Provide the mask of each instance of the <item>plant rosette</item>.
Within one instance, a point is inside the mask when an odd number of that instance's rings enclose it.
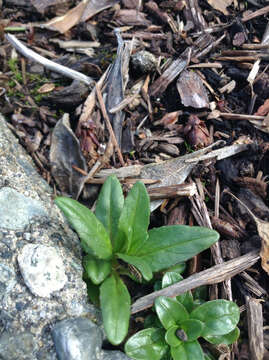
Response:
[[[184,262],[204,250],[208,248],[218,240],[219,234],[215,231],[204,227],[179,225],[165,226],[148,230],[150,214],[150,203],[147,191],[142,182],[136,182],[124,200],[121,184],[115,176],[111,176],[106,179],[97,200],[96,208],[94,213],[86,207],[75,200],[65,197],[56,197],[55,202],[62,211],[69,222],[80,238],[82,248],[86,254],[83,260],[84,270],[84,278],[87,283],[89,296],[92,301],[100,303],[104,326],[108,339],[112,344],[117,345],[121,343],[127,334],[129,325],[131,302],[128,290],[121,276],[126,275],[137,281],[151,281],[153,273],[166,269],[178,263]]]
[[[174,299],[162,296],[155,299],[155,310],[157,315],[157,319],[151,318],[152,324],[158,324],[158,327],[152,327],[141,331],[132,336],[125,344],[125,352],[131,358],[137,360],[160,360],[163,358],[177,360],[204,360],[209,358],[204,353],[197,339],[201,337],[213,344],[231,344],[237,340],[239,336],[239,331],[237,324],[239,320],[240,314],[238,306],[233,302],[225,300],[220,300],[208,301],[199,306],[193,299],[191,291],[178,296]],[[182,280],[182,276],[175,272],[169,272],[164,275],[162,282],[162,288]]]

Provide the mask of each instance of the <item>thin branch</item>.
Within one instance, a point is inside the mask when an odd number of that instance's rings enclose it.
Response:
[[[97,83],[96,85],[96,93],[100,106],[102,114],[104,118],[105,122],[110,134],[113,145],[115,148],[118,154],[119,160],[122,166],[124,167],[125,165],[121,151],[119,145],[117,141],[112,127],[107,113],[103,98],[99,87]]]
[[[266,6],[263,8],[253,12],[248,15],[247,15],[241,19],[242,22],[246,22],[260,16],[267,14],[269,11],[269,6]]]
[[[244,270],[249,268],[257,262],[260,258],[259,251],[254,251],[242,256],[212,267],[211,268],[195,274],[190,277],[170,286],[158,291],[154,292],[139,299],[132,305],[131,312],[133,314],[144,310],[151,307],[158,296],[162,296],[175,297],[188,291],[203,285],[209,285],[216,284],[231,278]]]
[[[80,81],[89,85],[93,84],[93,79],[81,73],[52,61],[47,59],[33,51],[34,50],[29,49],[20,41],[13,35],[9,34],[4,36],[15,48],[15,49],[25,57],[30,59],[42,65],[50,70],[61,74],[72,79]]]

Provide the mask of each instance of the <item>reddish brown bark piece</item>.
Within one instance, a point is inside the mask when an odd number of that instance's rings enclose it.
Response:
[[[266,99],[263,105],[260,106],[257,111],[254,115],[262,116],[266,116],[269,112],[269,99]]]
[[[152,23],[150,21],[146,19],[146,14],[138,11],[134,9],[123,9],[119,11],[115,14],[114,18],[118,24],[122,25],[135,26],[148,26]]]
[[[193,71],[184,70],[181,74],[177,82],[177,89],[180,95],[182,103],[186,106],[190,106],[196,108],[205,108],[209,107],[209,102],[207,92],[204,86],[200,77]]]
[[[184,134],[186,138],[190,145],[195,147],[196,148],[200,148],[206,146],[208,146],[211,142],[210,134],[209,133],[204,121],[200,120],[196,115],[190,115],[187,123],[185,127],[184,128]]]

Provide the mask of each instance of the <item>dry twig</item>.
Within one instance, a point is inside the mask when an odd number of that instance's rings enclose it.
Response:
[[[203,285],[209,285],[216,284],[229,279],[241,272],[249,268],[253,265],[258,261],[260,257],[258,251],[254,251],[247,254],[229,261],[214,266],[209,269],[203,271],[195,274],[190,277],[170,286],[158,291],[154,292],[139,299],[132,305],[132,314],[134,314],[150,307],[153,305],[154,301],[158,296],[162,296],[175,297],[188,291],[196,288]]]

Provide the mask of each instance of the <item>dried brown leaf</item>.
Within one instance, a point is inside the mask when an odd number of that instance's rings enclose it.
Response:
[[[231,5],[233,1],[231,0],[207,0],[207,1],[214,9],[218,10],[224,14],[225,15],[229,15],[229,13],[226,8]]]
[[[40,94],[42,94],[50,92],[54,90],[55,88],[55,84],[53,83],[47,83],[43,85],[36,91]]]
[[[65,33],[66,32],[81,21],[82,16],[89,0],[82,0],[77,6],[69,10],[65,15],[57,17],[54,18],[45,24],[45,27],[52,29],[61,33]]]
[[[121,147],[121,143],[123,122],[125,118],[125,114],[122,110],[115,113],[110,113],[110,109],[112,109],[123,101],[124,97],[124,89],[125,82],[124,75],[124,60],[130,57],[130,49],[124,45],[126,44],[122,39],[119,32],[117,30],[115,33],[117,37],[118,43],[117,56],[111,67],[106,80],[106,87],[102,95],[106,98],[105,103],[108,116],[113,128],[114,133],[119,147]]]
[[[179,115],[183,114],[182,113],[181,111],[173,111],[175,112],[166,113],[158,122],[158,124],[161,124],[165,126],[163,127],[167,127],[168,125],[175,124],[178,120]]]
[[[76,198],[80,187],[85,177],[73,168],[74,164],[78,168],[82,169],[85,173],[87,169],[84,158],[81,152],[79,142],[75,135],[70,127],[69,118],[68,114],[64,114],[62,119],[58,121],[53,131],[51,141],[50,154],[51,172],[57,183],[62,191],[71,194],[73,198]]]

